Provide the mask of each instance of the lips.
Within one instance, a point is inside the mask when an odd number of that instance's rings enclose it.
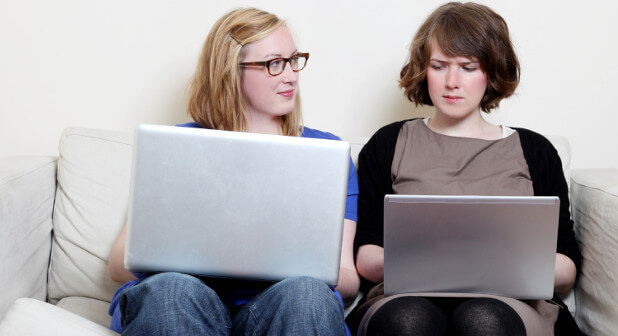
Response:
[[[455,103],[460,101],[464,99],[463,98],[459,96],[450,95],[446,95],[442,97],[449,103]]]
[[[294,96],[294,90],[292,89],[290,90],[289,90],[278,92],[278,94],[284,97],[286,97],[290,98]]]

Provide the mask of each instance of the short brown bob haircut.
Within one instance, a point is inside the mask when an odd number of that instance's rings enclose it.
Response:
[[[501,100],[512,95],[518,85],[520,77],[520,66],[511,42],[507,25],[502,17],[486,6],[474,3],[449,2],[436,9],[426,20],[418,30],[411,45],[408,63],[401,69],[399,85],[403,89],[406,97],[417,105],[433,105],[428,91],[426,71],[429,64],[432,43],[436,43],[445,54],[452,57],[460,56],[477,59],[487,79],[487,89],[480,103],[481,110],[487,113],[498,106]]]

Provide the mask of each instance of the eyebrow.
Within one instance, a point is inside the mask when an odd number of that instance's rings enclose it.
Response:
[[[278,53],[271,53],[264,56],[265,59],[271,57],[279,58],[283,58],[283,55]],[[290,55],[290,57],[296,54],[298,54],[298,50],[294,50]]]
[[[472,61],[459,62],[456,64],[463,65],[476,64],[474,63],[480,64],[480,62],[478,61],[474,61],[470,60]],[[444,64],[444,63],[448,63],[450,62],[438,59],[433,58],[429,60],[435,62],[436,62]]]

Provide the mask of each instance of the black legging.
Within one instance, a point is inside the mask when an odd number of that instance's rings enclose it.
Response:
[[[492,298],[434,298],[412,297],[399,297],[387,302],[374,313],[367,325],[367,335],[525,335],[526,333],[523,322],[517,313],[510,306],[503,302]]]

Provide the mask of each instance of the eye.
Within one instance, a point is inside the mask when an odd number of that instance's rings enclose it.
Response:
[[[290,60],[292,65],[296,66],[299,62],[299,58],[301,58],[297,55],[293,55],[295,56],[292,56]]]
[[[280,67],[282,65],[283,61],[282,59],[275,59],[270,61],[269,66],[274,67]]]
[[[442,65],[438,64],[430,64],[430,67],[435,70],[440,70],[444,68]]]
[[[477,68],[472,66],[463,66],[462,69],[467,72],[473,72],[477,70]]]

